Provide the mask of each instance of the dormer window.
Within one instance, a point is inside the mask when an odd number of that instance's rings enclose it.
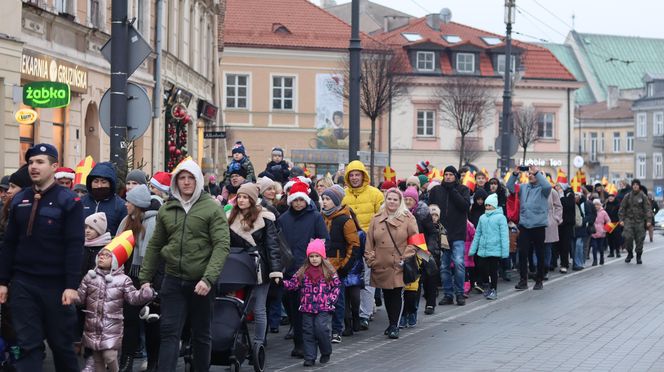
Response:
[[[654,83],[648,83],[647,86],[647,96],[650,97],[654,96]]]
[[[500,38],[491,36],[483,36],[485,37],[481,37],[481,38],[486,44],[490,46],[494,46],[499,44],[503,41]]]
[[[418,51],[416,54],[416,67],[418,71],[423,72],[430,72],[434,71],[435,67],[435,56],[434,52],[422,51]]]
[[[475,54],[471,53],[456,53],[456,71],[459,73],[463,73],[470,74],[475,73]]]
[[[414,42],[422,40],[424,38],[418,33],[402,33],[402,35],[406,40],[410,42]]]
[[[458,43],[462,41],[462,39],[460,36],[456,35],[443,35],[442,38],[446,41],[451,44],[455,44]]]
[[[272,28],[272,32],[276,34],[291,34],[291,31],[284,25],[280,23],[273,23]]]
[[[505,64],[506,56],[502,54],[496,56],[496,70],[499,74],[503,75],[505,71]],[[514,73],[516,70],[516,56],[512,55],[510,59],[511,61],[511,73]]]

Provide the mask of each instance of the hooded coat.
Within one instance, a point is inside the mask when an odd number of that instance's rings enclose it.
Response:
[[[480,206],[477,202],[478,199],[485,201],[489,194],[482,188],[477,188],[473,197],[473,202],[470,210],[468,219],[473,225],[477,226],[480,218],[485,212],[485,206],[483,202]]]
[[[230,226],[230,243],[231,247],[240,247],[244,248],[248,251],[258,251],[260,259],[260,268],[262,283],[267,283],[270,278],[283,278],[282,272],[283,266],[281,260],[281,256],[276,225],[276,219],[274,215],[266,209],[262,208],[253,226],[250,230],[245,230],[242,224],[241,214],[238,214],[235,220]]]
[[[186,160],[176,168],[171,185],[172,198],[161,207],[157,216],[155,231],[148,245],[139,276],[141,284],[151,282],[157,271],[160,261],[164,261],[166,274],[183,280],[193,281],[204,280],[209,288],[216,282],[230,250],[230,245],[228,223],[224,212],[208,193],[203,193],[203,177],[200,167],[192,160]],[[184,201],[177,186],[177,177],[184,170],[195,176],[196,185],[193,197]]]
[[[536,176],[537,181],[534,183],[529,183],[521,184],[519,190],[519,225],[529,229],[539,227],[544,227],[548,226],[548,200],[552,187],[545,177],[542,172],[538,172]],[[515,192],[515,184],[519,178],[512,172],[507,183],[507,187],[511,194]]]
[[[117,186],[117,176],[112,164],[109,162],[100,162],[92,169],[86,179],[86,186],[88,193],[81,199],[84,209],[84,216],[87,217],[93,213],[102,212],[106,213],[107,223],[107,231],[113,234],[115,234],[122,219],[127,215],[127,211],[124,200],[116,194]],[[96,201],[92,195],[92,179],[100,177],[108,180],[110,184],[111,192],[110,196],[104,200],[100,201]]]
[[[504,186],[500,179],[495,178],[491,178],[485,185],[485,190],[489,196],[492,192],[490,190],[490,183],[493,181],[497,182],[497,188],[496,192],[498,199],[498,206],[502,208],[504,216],[507,216],[507,211],[506,207],[507,201],[507,191]]]
[[[350,268],[348,265],[353,255],[353,251],[360,249],[360,241],[355,223],[351,215],[350,210],[347,206],[342,205],[340,209],[331,215],[327,216],[323,215],[324,220],[330,236],[330,240],[326,241],[326,254],[327,258],[334,268],[338,271],[342,268],[342,273],[346,274]],[[337,231],[336,221],[344,221],[343,224]],[[339,275],[344,277],[347,275]]]
[[[293,257],[290,267],[286,268],[285,274],[289,277],[293,275],[303,264],[306,257],[306,249],[311,239],[320,239],[329,240],[329,235],[324,220],[314,205],[310,203],[302,211],[296,211],[292,208],[290,208],[278,218],[278,225],[286,240],[288,247],[290,247]]]
[[[384,196],[382,192],[376,188],[370,185],[370,177],[363,163],[357,160],[351,162],[346,166],[345,171],[344,179],[346,187],[346,193],[342,203],[350,207],[356,215],[361,228],[366,231],[373,217],[379,210],[384,200]],[[363,173],[363,184],[357,188],[353,188],[350,183],[349,174],[353,171],[359,171]]]
[[[488,211],[480,217],[470,250],[469,255],[473,256],[477,254],[480,257],[494,257],[507,258],[509,255],[509,229],[507,224],[507,220],[502,211],[502,208],[498,207],[498,209]]]

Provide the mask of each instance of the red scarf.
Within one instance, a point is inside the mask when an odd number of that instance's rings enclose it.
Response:
[[[310,266],[310,267],[306,269],[305,274],[313,283],[318,283],[324,276],[322,266],[322,262],[321,265],[317,266],[318,267]]]

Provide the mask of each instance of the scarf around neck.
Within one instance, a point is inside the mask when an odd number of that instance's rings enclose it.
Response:
[[[329,217],[340,210],[341,209],[341,205],[337,206],[336,206],[330,209],[322,209],[321,211],[325,216]]]
[[[318,283],[322,279],[324,275],[323,276],[322,262],[321,265],[317,266],[318,267],[312,266],[311,266],[305,271],[305,275],[314,283]]]
[[[111,242],[111,235],[109,232],[105,232],[105,233],[92,240],[85,240],[84,245],[84,246],[88,247],[105,246],[109,243]]]

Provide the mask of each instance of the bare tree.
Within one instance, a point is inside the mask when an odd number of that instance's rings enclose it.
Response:
[[[459,155],[459,169],[462,165],[465,157],[467,136],[490,125],[490,122],[485,120],[488,113],[492,110],[494,103],[494,98],[490,93],[490,88],[484,81],[470,77],[462,77],[450,78],[446,77],[443,85],[436,91],[435,95],[438,99],[440,103],[439,107],[443,118],[443,125],[456,130],[460,138],[458,147]]]
[[[525,165],[527,150],[528,146],[535,142],[539,138],[538,131],[538,114],[535,108],[531,105],[527,105],[515,111],[513,115],[514,119],[514,133],[517,139],[518,143],[523,149],[523,161]]]
[[[455,142],[455,149],[456,151],[462,159],[462,165],[473,163],[476,160],[482,155],[481,139],[477,137],[470,137],[466,139],[463,148],[463,154],[461,154],[461,140],[459,137]]]
[[[392,103],[404,95],[407,91],[407,85],[410,78],[406,73],[408,69],[409,63],[406,57],[389,49],[380,48],[376,49],[363,51],[361,63],[360,98],[360,110],[371,120],[370,147],[370,175],[374,178],[376,120],[386,112]],[[350,63],[348,59],[344,59],[344,81],[346,82],[337,93],[349,100]]]

